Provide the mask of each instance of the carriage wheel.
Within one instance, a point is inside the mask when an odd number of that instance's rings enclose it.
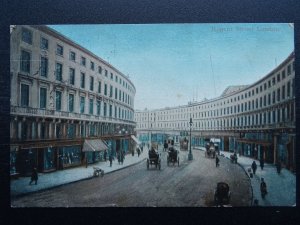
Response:
[[[147,169],[149,169],[149,160],[147,158]]]

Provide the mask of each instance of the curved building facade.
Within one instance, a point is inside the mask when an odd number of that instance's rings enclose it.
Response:
[[[190,128],[189,123],[191,117],[193,122],[192,129],[192,146],[204,146],[205,141],[212,139],[219,143],[221,150],[228,151],[235,151],[242,155],[264,160],[270,163],[274,163],[279,159],[289,170],[295,170],[295,69],[294,62],[295,56],[293,51],[283,62],[262,78],[256,82],[250,85],[232,86],[227,88],[219,97],[212,99],[199,102],[194,102],[187,105],[175,107],[153,110],[135,111],[136,130],[140,140],[144,142],[151,141],[162,142],[170,136],[176,142],[189,135]]]
[[[133,134],[135,125],[134,118],[134,106],[135,86],[125,75],[108,63],[88,50],[47,26],[12,26],[11,31],[10,43],[11,107],[11,127],[10,131],[11,145],[11,174],[28,174],[35,165],[41,173],[80,165],[85,162],[90,163],[97,162],[103,158],[103,151],[99,151],[83,153],[83,143],[88,139],[100,138],[105,141],[110,153],[114,155],[120,150],[127,151],[134,147],[130,135]]]

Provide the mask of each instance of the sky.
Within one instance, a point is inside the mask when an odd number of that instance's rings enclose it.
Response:
[[[49,26],[92,52],[112,65],[124,74],[128,76],[135,86],[136,92],[134,106],[135,110],[154,109],[184,105],[191,101],[201,101],[205,98],[210,99],[220,96],[229,85],[250,85],[269,73],[286,58],[294,49],[294,31],[293,24],[284,23],[228,24],[218,24],[110,24],[88,25],[53,25]]]

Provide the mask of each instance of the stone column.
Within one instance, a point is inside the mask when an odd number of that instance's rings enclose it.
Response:
[[[41,123],[39,120],[37,123],[37,136],[39,140],[41,137]]]
[[[51,122],[49,122],[49,126],[48,133],[49,134],[48,137],[50,139],[54,138],[53,137],[53,123]]]

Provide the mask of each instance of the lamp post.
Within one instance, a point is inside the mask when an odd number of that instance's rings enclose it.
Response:
[[[190,129],[190,145],[188,157],[188,160],[193,160],[193,157],[191,149],[192,142],[191,139],[191,133],[193,122],[192,123],[192,118],[190,118],[190,123],[189,121]]]

